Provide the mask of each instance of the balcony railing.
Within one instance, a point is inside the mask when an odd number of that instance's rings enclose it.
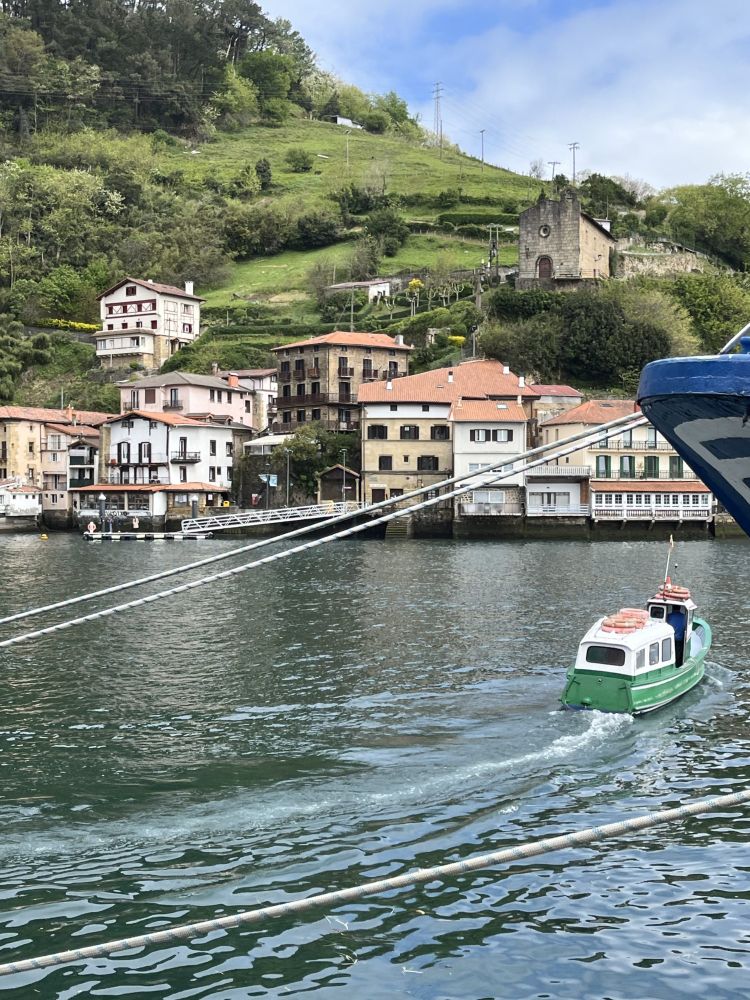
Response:
[[[317,367],[311,367],[307,369],[307,377],[311,379],[319,379],[321,375],[320,369],[316,366]]]
[[[694,481],[698,479],[697,475],[689,469],[685,469],[681,474],[665,471],[654,473],[648,473],[641,469],[632,474],[629,474],[616,470],[609,473],[601,473],[595,470],[592,474],[592,478],[599,480],[606,480],[635,482],[639,480],[664,480],[687,481]]]
[[[197,451],[191,451],[191,452],[179,450],[171,453],[170,459],[171,463],[195,463],[200,461],[201,457],[201,453]]]
[[[358,420],[340,421],[338,419],[322,416],[320,420],[298,421],[295,419],[285,422],[277,420],[274,421],[272,427],[274,433],[289,433],[298,428],[306,426],[312,423],[321,424],[327,429],[337,431],[355,431],[359,430],[360,424]]]
[[[675,451],[667,441],[658,441],[652,444],[646,441],[637,440],[627,444],[617,439],[613,438],[607,441],[601,440],[589,446],[592,450],[657,451]]]
[[[380,380],[392,380],[401,377],[405,377],[408,373],[404,371],[396,371],[392,372],[388,370],[383,370],[380,376]]]
[[[569,505],[545,504],[543,505],[527,506],[527,516],[531,517],[536,516],[588,516],[591,508],[587,505]]]
[[[485,502],[487,503],[461,502],[459,505],[459,512],[461,516],[498,516],[519,515],[523,514],[523,504],[520,502],[499,503]]]
[[[283,370],[278,372],[278,382],[291,382],[291,373],[290,369],[285,371]]]
[[[183,408],[183,402],[179,399],[175,400],[171,400],[168,402],[163,403],[163,411],[181,411]]]
[[[542,465],[527,471],[527,478],[554,478],[561,477],[588,478],[593,474],[590,466],[556,465]]]
[[[376,380],[380,377],[379,373],[379,369],[371,369],[363,368],[362,373],[362,380],[365,381]]]
[[[337,371],[338,378],[346,378],[353,377],[354,373],[354,367],[346,367],[340,366]]]
[[[291,394],[287,396],[281,395],[271,398],[276,406],[286,409],[292,409],[296,406],[313,405],[357,405],[357,393],[343,394],[335,393],[320,393],[300,395]]]
[[[699,507],[648,507],[644,506],[620,507],[601,506],[595,505],[592,514],[594,519],[602,518],[627,520],[631,519],[642,520],[709,520],[712,516],[712,511],[710,505]]]
[[[144,479],[121,473],[120,471],[111,471],[106,474],[105,483],[112,485],[140,485],[144,486],[153,485],[169,485],[170,481],[168,477],[159,477],[155,476]]]
[[[150,456],[141,458],[136,451],[121,457],[115,451],[110,453],[108,464],[112,466],[133,466],[156,465],[163,465],[167,464],[167,459],[166,455],[152,453]]]

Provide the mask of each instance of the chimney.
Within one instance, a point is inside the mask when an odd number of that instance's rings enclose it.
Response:
[[[74,412],[72,407],[69,403],[64,410],[66,420],[69,423],[74,423]]]
[[[213,376],[217,376],[219,371],[219,367],[217,362],[212,362],[211,368]]]
[[[397,334],[395,337],[395,343],[399,346],[404,346],[404,338],[402,334]]]
[[[229,387],[234,388],[239,388],[239,377],[237,373],[233,372],[229,372],[228,375],[227,380]]]
[[[453,383],[454,379],[454,375],[453,370],[449,370],[447,374],[447,379],[448,383]]]
[[[194,282],[190,280],[186,280],[184,283],[185,292],[189,295],[194,295]]]
[[[510,367],[506,364],[504,364],[503,367],[502,372],[503,370],[503,375],[509,375],[510,373]]]
[[[154,280],[152,278],[148,278],[147,281],[152,284],[154,283]]]
[[[525,378],[523,375],[519,375],[518,380],[518,387],[520,388],[524,388],[525,386]]]
[[[391,392],[393,384],[391,380],[389,378],[386,382],[386,390]]]

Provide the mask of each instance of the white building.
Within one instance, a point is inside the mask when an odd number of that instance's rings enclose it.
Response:
[[[227,379],[176,371],[165,374],[151,376],[133,381],[118,383],[122,413],[135,410],[152,413],[171,412],[201,420],[218,417],[227,418],[234,422],[252,426],[252,403],[248,390],[242,386],[237,372],[227,373]]]
[[[247,429],[227,421],[223,423],[208,422],[170,413],[132,411],[110,419],[102,428],[100,483],[111,485],[178,485],[193,482],[207,483],[219,490],[228,490],[231,484],[235,449],[235,434],[239,431],[247,433]]]
[[[462,516],[504,514],[519,514],[523,512],[523,473],[519,472],[496,484],[487,481],[498,475],[497,471],[482,474],[482,470],[503,463],[503,471],[510,471],[527,448],[528,415],[517,402],[493,400],[460,399],[451,407],[449,418],[453,431],[453,475],[462,476],[474,472],[479,474],[471,481],[475,489],[457,500],[457,513]]]
[[[127,277],[99,295],[102,329],[95,334],[97,356],[104,367],[126,366],[134,361],[146,368],[158,368],[169,357],[182,347],[196,339],[200,331],[200,305],[204,300],[193,294],[193,283],[188,281],[183,288]]]
[[[247,393],[244,405],[246,416],[244,422],[259,432],[267,429],[276,413],[275,399],[278,393],[277,368],[237,369],[230,371],[219,371],[216,365],[215,375],[228,382],[237,377],[239,386]]]

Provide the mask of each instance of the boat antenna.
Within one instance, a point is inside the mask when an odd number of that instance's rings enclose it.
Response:
[[[673,537],[674,536],[670,535],[669,540],[669,545],[664,577],[664,585],[668,584],[669,578],[669,569],[672,552],[674,548],[674,542]]]

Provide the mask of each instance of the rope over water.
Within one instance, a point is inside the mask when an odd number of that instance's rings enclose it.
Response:
[[[219,930],[226,930],[277,917],[293,916],[319,907],[333,907],[372,895],[455,876],[501,864],[520,860],[559,850],[573,848],[699,814],[750,802],[749,790],[691,802],[675,808],[650,813],[625,820],[525,844],[443,865],[419,869],[389,878],[366,882],[349,888],[312,896],[285,903],[178,926],[168,929],[29,959],[0,964],[0,976],[36,970],[109,955],[123,951],[191,939]]]

